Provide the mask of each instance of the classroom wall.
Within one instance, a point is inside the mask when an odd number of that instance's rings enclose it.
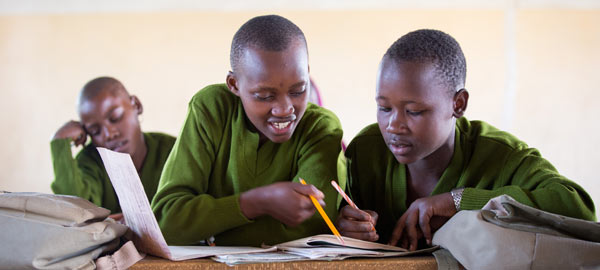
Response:
[[[75,104],[79,89],[90,79],[103,75],[113,76],[121,80],[131,93],[136,94],[144,105],[142,128],[146,131],[162,131],[176,136],[185,117],[187,103],[192,95],[205,85],[223,82],[229,67],[229,46],[233,34],[242,23],[256,15],[276,13],[291,19],[305,32],[309,46],[311,75],[321,90],[324,105],[338,114],[345,132],[346,143],[363,127],[375,121],[374,85],[378,62],[389,45],[403,34],[419,28],[436,28],[451,34],[460,42],[467,59],[467,87],[471,96],[466,116],[471,119],[481,119],[511,132],[536,148],[564,174],[587,189],[595,201],[600,205],[600,186],[595,168],[600,162],[600,128],[597,124],[600,108],[594,104],[600,99],[600,75],[600,8],[544,7],[525,8],[513,7],[467,7],[405,7],[360,9],[310,8],[263,10],[178,10],[34,12],[0,12],[0,98],[2,137],[0,144],[0,190],[51,192],[49,186],[53,178],[49,141],[56,130],[69,119],[77,119]]]

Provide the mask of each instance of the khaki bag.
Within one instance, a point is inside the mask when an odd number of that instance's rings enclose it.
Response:
[[[104,253],[118,249],[120,242],[120,237],[127,231],[127,227],[108,218],[109,210],[99,207],[84,199],[72,196],[35,193],[0,193],[0,269],[96,269],[94,260]]]
[[[571,218],[547,212],[521,204],[509,196],[503,195],[491,200],[482,210],[460,211],[434,234],[433,243],[449,250],[453,257],[467,269],[600,269],[600,223]]]

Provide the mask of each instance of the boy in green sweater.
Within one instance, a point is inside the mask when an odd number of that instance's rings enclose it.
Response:
[[[136,96],[129,94],[120,81],[110,77],[99,77],[87,83],[81,91],[78,102],[78,110],[80,121],[70,121],[64,124],[55,134],[51,142],[51,150],[54,169],[55,179],[51,186],[54,193],[79,196],[111,211],[115,218],[120,218],[121,211],[116,194],[110,181],[96,147],[104,147],[119,152],[130,154],[140,177],[149,202],[156,192],[163,166],[175,141],[174,137],[160,133],[142,133],[138,117],[143,111],[142,104]],[[88,135],[92,140],[77,155],[74,160],[71,153],[71,143],[77,146],[86,143]]]
[[[333,113],[314,104],[307,103],[310,86],[307,46],[304,34],[295,24],[280,16],[271,15],[252,18],[234,34],[230,54],[231,70],[227,75],[226,84],[210,85],[199,91],[190,101],[187,118],[162,174],[158,192],[151,205],[166,240],[169,244],[182,245],[196,244],[214,235],[216,245],[245,246],[257,246],[282,242],[327,232],[327,227],[307,196],[312,195],[322,202],[328,215],[335,216],[337,195],[329,182],[337,176],[336,165],[342,134],[340,122]],[[298,182],[299,177],[305,179],[310,185],[304,186]]]
[[[558,173],[555,168],[534,149],[510,134],[499,130],[482,121],[468,121],[463,115],[467,107],[469,95],[465,88],[466,62],[460,46],[451,36],[436,30],[419,30],[407,34],[396,41],[387,51],[380,64],[376,86],[377,124],[367,126],[351,142],[345,154],[348,161],[348,187],[352,198],[359,207],[370,211],[362,211],[346,206],[341,209],[337,224],[342,235],[368,240],[400,245],[411,250],[416,250],[418,241],[424,239],[430,245],[433,232],[460,210],[481,209],[489,199],[505,193],[520,202],[544,210],[568,216],[595,221],[594,205],[588,194],[579,186]]]

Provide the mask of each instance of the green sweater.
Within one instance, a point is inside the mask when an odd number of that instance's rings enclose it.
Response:
[[[449,165],[430,195],[445,193],[456,187],[465,187],[460,207],[464,210],[481,209],[491,198],[504,194],[509,195],[521,203],[554,213],[589,220],[595,220],[594,205],[590,197],[580,186],[561,175],[536,149],[530,148],[511,134],[499,130],[484,122],[478,121],[468,121],[465,117],[457,119],[454,153]],[[348,163],[348,188],[355,203],[362,209],[375,210],[379,215],[377,230],[380,235],[380,241],[387,242],[396,222],[407,209],[407,196],[406,165],[398,163],[384,141],[377,124],[372,124],[363,129],[351,142],[346,152]]]
[[[341,147],[342,129],[339,121],[333,113],[325,109],[309,103],[290,140],[280,144],[268,140],[259,147],[259,134],[249,129],[250,123],[246,116],[240,99],[228,90],[224,84],[208,86],[197,93],[190,102],[187,118],[162,174],[158,192],[151,205],[166,240],[169,244],[182,245],[195,244],[214,235],[216,244],[232,246],[259,246],[263,243],[273,244],[327,232],[327,227],[322,218],[317,214],[295,227],[289,227],[269,216],[262,216],[253,220],[247,219],[240,210],[239,195],[247,190],[281,181],[297,181],[301,177],[325,193],[325,210],[331,218],[335,218],[337,194],[329,182],[336,177],[336,163]]]
[[[90,143],[83,148],[73,160],[71,150],[70,139],[58,139],[51,141],[51,149],[55,178],[51,186],[54,193],[72,195],[84,198],[99,206],[109,209],[113,213],[117,213],[121,212],[117,197],[109,178],[106,172],[102,161],[94,145]],[[149,201],[150,201],[156,192],[163,166],[175,142],[175,138],[169,135],[158,133],[144,133],[145,142],[148,149],[140,174],[141,181]]]

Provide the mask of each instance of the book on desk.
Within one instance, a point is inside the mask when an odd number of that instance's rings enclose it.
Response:
[[[129,154],[115,152],[104,148],[97,148],[118,198],[126,224],[134,233],[133,241],[138,250],[156,256],[175,261],[214,256],[218,261],[219,257],[226,262],[227,258],[242,259],[246,262],[284,261],[303,260],[338,260],[353,257],[380,257],[403,256],[432,251],[434,248],[409,252],[403,248],[344,237],[345,246],[340,244],[334,235],[317,235],[271,246],[257,247],[229,246],[168,246],[162,234],[157,221],[153,213],[136,169]]]

